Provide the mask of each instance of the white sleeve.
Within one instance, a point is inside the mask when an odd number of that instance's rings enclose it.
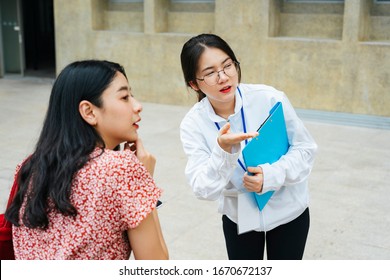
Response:
[[[237,162],[240,152],[239,146],[234,148],[231,154],[224,151],[218,144],[216,137],[214,147],[210,149],[205,137],[215,137],[215,135],[208,135],[195,123],[188,120],[181,123],[180,130],[180,135],[184,151],[188,159],[185,171],[186,178],[196,196],[201,199],[212,200],[218,199],[221,193],[229,182],[237,166]]]
[[[277,190],[286,185],[286,187],[297,184],[306,180],[310,174],[314,163],[314,159],[317,149],[317,145],[314,140],[297,115],[294,109],[286,96],[283,93],[283,99],[282,101],[286,125],[289,143],[290,145],[288,152],[276,162],[272,164],[264,164],[260,165],[263,170],[264,180],[262,193],[272,190]]]

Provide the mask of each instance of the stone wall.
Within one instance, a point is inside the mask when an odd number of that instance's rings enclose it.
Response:
[[[346,0],[340,3],[293,3],[282,0],[217,0],[211,3],[173,3],[168,0],[146,0],[140,3],[113,3],[108,0],[54,0],[57,73],[70,62],[79,59],[96,58],[116,61],[125,66],[135,96],[141,101],[182,105],[190,105],[196,101],[195,94],[186,88],[182,76],[179,56],[183,44],[191,37],[200,33],[216,33],[226,40],[232,47],[241,63],[242,73],[242,82],[269,84],[285,92],[295,107],[299,108],[383,116],[390,116],[390,4],[381,4],[368,0]]]

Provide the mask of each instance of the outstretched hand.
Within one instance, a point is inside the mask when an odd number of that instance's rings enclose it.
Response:
[[[220,147],[225,151],[229,153],[231,153],[232,149],[233,146],[238,144],[242,141],[258,136],[258,132],[238,133],[231,133],[230,128],[230,123],[228,122],[220,129],[218,138],[217,140]]]

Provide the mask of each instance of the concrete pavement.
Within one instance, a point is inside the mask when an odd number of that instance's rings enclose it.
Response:
[[[303,119],[307,127],[319,145],[319,150],[310,181],[311,200],[310,204],[311,224],[304,260],[369,260],[390,259],[390,184],[388,178],[390,171],[390,130],[343,125],[321,121],[320,117],[315,118],[305,115]],[[179,138],[179,123],[190,107],[143,103],[143,109],[140,133],[145,145],[157,158],[155,177],[157,184],[165,190],[162,199],[164,205],[158,210],[171,259],[182,260],[198,260],[227,259],[221,225],[221,218],[217,211],[217,202],[196,200],[185,180],[184,169],[186,162]],[[4,210],[13,178],[14,168],[33,148],[39,133],[46,110],[52,82],[50,79],[22,78],[0,78],[0,210]]]

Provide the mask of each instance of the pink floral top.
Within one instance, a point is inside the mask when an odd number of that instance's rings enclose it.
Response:
[[[131,151],[117,151],[105,150],[103,155],[97,156],[101,151],[97,148],[91,155],[97,157],[90,161],[77,173],[72,185],[71,203],[77,208],[78,213],[76,217],[65,216],[53,209],[49,211],[49,225],[46,230],[38,229],[31,229],[24,226],[17,227],[13,226],[13,239],[16,259],[129,259],[131,250],[127,235],[127,229],[136,228],[145,217],[155,208],[157,201],[161,194],[161,190],[157,188],[154,181],[144,166]],[[21,212],[25,211],[23,206]]]

